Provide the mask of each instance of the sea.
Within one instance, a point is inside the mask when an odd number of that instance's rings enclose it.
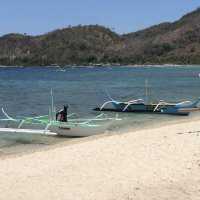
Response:
[[[114,99],[121,101],[128,101],[134,99],[144,99],[148,98],[149,101],[163,100],[171,102],[175,102],[191,100],[196,100],[200,95],[200,66],[166,66],[134,66],[90,67],[68,67],[64,68],[54,67],[0,67],[0,107],[4,109],[7,113],[14,118],[18,118],[29,117],[48,114],[51,103],[51,90],[53,91],[54,101],[57,110],[62,109],[63,105],[69,105],[69,113],[76,113],[82,118],[89,118],[94,117],[100,113],[92,110],[96,107],[101,106],[104,102],[108,101],[108,94]],[[177,123],[190,120],[196,120],[200,119],[200,114],[196,112],[188,116],[178,116],[154,114],[130,113],[119,113],[118,117],[123,119],[114,125],[110,130],[110,134],[125,134],[129,130],[133,135],[136,130],[155,127],[172,123]],[[45,147],[50,147],[63,142],[69,142],[79,140],[79,138],[64,138],[41,135],[35,135],[0,133],[0,155],[11,155],[19,153],[24,153],[41,149]],[[116,113],[106,113],[110,116],[115,117]],[[6,118],[1,112],[0,119]],[[0,121],[1,126],[6,124]]]

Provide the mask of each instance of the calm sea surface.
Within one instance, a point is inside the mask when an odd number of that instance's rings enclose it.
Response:
[[[42,67],[18,68],[13,67],[5,68],[0,68],[0,107],[3,107],[12,117],[44,115],[48,113],[50,102],[50,90],[53,89],[55,100],[55,106],[59,109],[66,104],[70,105],[69,112],[74,112],[79,113],[81,117],[95,116],[97,114],[92,109],[106,101],[107,98],[105,90],[109,91],[110,95],[115,99],[120,100],[128,100],[136,98],[145,98],[145,79],[151,88],[149,96],[150,100],[159,99],[163,99],[167,101],[171,101],[194,100],[200,96],[200,66],[166,67],[110,67],[106,68],[96,67],[97,68],[85,67],[67,68],[63,70],[51,67],[40,68]],[[67,139],[54,137],[5,134],[0,134],[0,152],[3,154],[25,151],[31,148],[39,148],[43,146],[55,144]],[[200,118],[200,114],[196,113],[188,117],[178,117],[165,115],[151,114],[119,114],[125,120],[112,129],[123,133],[123,129],[137,129],[184,120],[191,120]],[[5,117],[0,113],[0,118]]]

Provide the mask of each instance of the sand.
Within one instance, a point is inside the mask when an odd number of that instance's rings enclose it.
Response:
[[[14,157],[6,158],[0,160],[0,199],[21,200],[84,200],[156,200],[171,199],[182,200],[191,199],[193,200],[200,199],[200,131],[200,122],[187,122],[182,124],[168,125],[163,127],[109,136],[85,139],[81,142],[72,145],[62,146],[43,151],[23,155]]]

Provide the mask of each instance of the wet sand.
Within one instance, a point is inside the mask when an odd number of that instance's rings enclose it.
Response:
[[[143,199],[153,200],[169,199],[186,200],[190,199],[195,200],[200,198],[200,120],[193,122],[187,122],[180,124],[173,124],[157,128],[154,128],[121,134],[112,135],[108,137],[89,137],[71,145],[57,145],[56,147],[45,150],[17,156],[0,158],[0,199],[7,199],[11,200],[18,199],[31,199],[29,200],[41,199],[56,200],[54,199],[65,200],[102,200]]]

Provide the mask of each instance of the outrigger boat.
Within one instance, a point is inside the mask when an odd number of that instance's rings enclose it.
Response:
[[[6,123],[4,128],[0,128],[0,132],[7,133],[16,133],[35,134],[39,134],[52,135],[72,137],[82,137],[105,133],[104,132],[112,125],[114,121],[120,120],[117,115],[113,118],[108,116],[103,113],[93,118],[77,118],[77,114],[73,113],[66,116],[67,120],[63,121],[57,119],[57,113],[53,103],[53,96],[51,92],[52,98],[52,104],[49,110],[49,115],[30,117],[14,118],[7,114],[2,107],[2,112],[6,118],[0,120],[2,122]]]
[[[104,133],[114,121],[119,120],[120,120],[117,116],[113,118],[108,117],[103,113],[95,117],[90,119],[80,118],[75,118],[73,117],[77,115],[76,114],[72,114],[68,115],[68,121],[66,122],[57,121],[53,118],[49,117],[48,115],[42,116],[32,117],[28,117],[17,119],[14,118],[10,116],[5,112],[3,108],[2,107],[2,111],[6,118],[5,119],[1,119],[0,121],[8,122],[6,126],[6,128],[0,128],[0,132],[13,133],[41,134],[50,135],[54,135],[72,137],[81,137],[94,135],[102,133]]]
[[[198,105],[200,102],[200,98],[199,98],[195,101],[186,101],[175,103],[170,103],[163,100],[158,101],[157,103],[147,103],[142,99],[136,99],[125,102],[115,100],[109,96],[109,101],[107,101],[101,106],[94,109],[94,110],[99,111],[106,111],[125,112],[134,112],[153,113],[169,114],[178,115],[189,115],[190,112],[200,110],[200,106],[199,108]],[[109,104],[112,104],[112,107],[105,107]]]

